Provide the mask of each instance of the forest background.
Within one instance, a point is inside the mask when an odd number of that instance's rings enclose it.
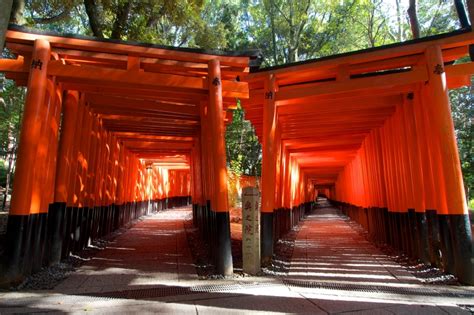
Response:
[[[151,43],[181,47],[196,47],[209,49],[232,50],[261,49],[262,55],[262,67],[299,61],[389,44],[452,31],[463,27],[462,10],[467,7],[474,16],[473,0],[269,0],[49,0],[14,0],[10,22],[41,30]],[[14,179],[15,164],[25,93],[25,89],[16,87],[13,82],[0,77],[0,212],[6,205],[4,197],[8,195]],[[451,104],[462,167],[466,192],[470,201],[470,208],[474,208],[474,105],[473,80],[471,86],[450,91]],[[251,125],[245,118],[243,110],[238,105],[233,114],[233,122],[227,127],[226,134],[227,159],[231,177],[244,175],[259,176],[261,167],[261,148]],[[5,10],[10,1],[1,1],[0,10]],[[4,57],[9,57],[8,51],[3,50]]]

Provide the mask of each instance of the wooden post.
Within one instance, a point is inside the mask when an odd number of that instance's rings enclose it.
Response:
[[[227,276],[233,274],[233,270],[231,250],[230,227],[230,222],[228,204],[227,179],[226,156],[224,134],[223,104],[222,95],[222,86],[220,64],[219,60],[211,60],[209,63],[209,74],[208,78],[209,84],[209,110],[208,110],[210,126],[209,131],[212,135],[212,150],[214,174],[215,177],[212,184],[214,188],[213,192],[215,203],[210,205],[216,216],[217,240],[217,271],[221,274]]]
[[[262,147],[262,187],[261,224],[262,228],[261,251],[262,266],[268,266],[271,262],[273,251],[273,224],[274,216],[273,212],[275,207],[275,165],[276,160],[275,151],[276,153],[275,137],[277,120],[276,119],[275,97],[276,87],[276,78],[271,74],[264,82],[264,93]]]
[[[33,52],[30,72],[28,82],[28,90],[25,103],[22,126],[20,137],[20,144],[18,150],[18,154],[11,206],[7,229],[6,251],[4,255],[5,259],[2,263],[4,269],[0,274],[0,283],[8,283],[22,281],[22,266],[25,259],[30,259],[29,254],[24,255],[23,250],[28,246],[22,247],[27,228],[31,204],[30,205],[32,191],[33,179],[31,175],[35,166],[35,162],[37,150],[40,139],[42,120],[42,114],[44,110],[44,101],[47,85],[47,69],[51,53],[50,44],[45,40],[39,39],[35,41]]]
[[[421,157],[421,151],[420,147],[417,143],[418,136],[416,128],[414,105],[413,99],[420,96],[418,94],[411,93],[405,96],[406,101],[403,107],[404,117],[404,127],[406,130],[406,138],[408,145],[408,152],[411,165],[413,193],[415,210],[416,229],[418,245],[418,256],[424,263],[428,264],[430,260],[428,234],[426,214],[426,205],[425,201],[426,197],[425,189],[423,180],[423,167]]]
[[[427,91],[431,97],[431,101],[427,108],[430,115],[431,127],[436,138],[431,140],[439,143],[441,163],[443,172],[445,187],[447,207],[452,237],[454,241],[452,242],[454,254],[455,271],[460,281],[469,284],[474,284],[474,280],[473,251],[471,239],[471,229],[460,164],[453,122],[451,116],[451,112],[445,74],[441,48],[438,46],[434,46],[427,49],[425,53],[426,63],[429,79],[427,87]]]

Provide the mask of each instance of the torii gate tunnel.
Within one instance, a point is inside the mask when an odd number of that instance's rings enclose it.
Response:
[[[468,46],[474,44],[474,32],[460,31],[414,41],[278,67],[249,71],[258,61],[258,52],[221,53],[34,32],[11,27],[7,34],[6,45],[17,59],[0,59],[0,71],[19,85],[28,86],[7,233],[7,247],[2,264],[0,284],[16,282],[45,265],[53,264],[142,215],[155,210],[192,203],[194,222],[208,240],[219,273],[229,276],[233,272],[230,232],[224,131],[239,98],[263,146],[262,181],[262,264],[270,263],[275,242],[304,216],[317,194],[324,194],[347,214],[366,228],[375,240],[389,244],[424,262],[445,268],[465,283],[474,284],[471,231],[447,89],[469,85],[474,66],[472,62],[453,64],[460,58],[468,55]]]

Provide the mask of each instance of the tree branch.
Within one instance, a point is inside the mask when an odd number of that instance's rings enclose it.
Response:
[[[48,17],[43,17],[39,18],[37,17],[33,17],[33,21],[38,24],[47,24],[52,23],[63,20],[64,19],[68,17],[70,12],[70,9],[65,9],[64,11],[54,16]]]
[[[24,18],[25,0],[14,0],[13,3],[11,11],[10,19],[10,23],[21,25],[25,23]]]

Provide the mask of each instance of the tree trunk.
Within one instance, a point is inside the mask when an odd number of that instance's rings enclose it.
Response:
[[[123,35],[123,31],[127,23],[130,12],[132,5],[132,1],[128,1],[118,6],[118,11],[116,15],[116,18],[114,22],[112,31],[111,36],[112,39],[121,39],[122,35]]]
[[[469,23],[465,8],[463,3],[462,0],[454,0],[454,4],[457,12],[460,23],[462,28],[466,28],[469,27]]]
[[[401,42],[402,42],[403,38],[402,37],[402,26],[401,15],[400,4],[400,0],[395,0],[396,4],[397,12],[397,23],[398,41]]]
[[[13,0],[13,4],[11,8],[10,23],[21,25],[25,24],[24,23],[24,17],[23,17],[25,5],[25,0]]]
[[[97,6],[95,2],[95,0],[84,0],[85,9],[88,16],[89,22],[90,27],[95,37],[103,38],[103,32],[101,23],[98,10],[97,11]]]
[[[6,33],[8,27],[8,23],[10,19],[11,9],[12,11],[12,5],[13,1],[11,0],[2,0],[0,3],[0,51],[2,51],[3,50]]]
[[[5,189],[4,193],[4,197],[2,206],[2,210],[5,211],[6,207],[6,201],[8,197],[11,184],[11,180],[13,173],[13,156],[14,156],[13,152],[10,152],[8,157],[8,161],[7,172]]]
[[[408,14],[413,38],[415,39],[420,37],[420,29],[418,20],[417,11],[416,5],[417,5],[416,0],[410,0],[409,5],[409,9],[408,7],[407,14]]]
[[[2,204],[2,210],[5,211],[7,198],[9,194],[9,189],[11,184],[11,180],[13,168],[13,158],[15,154],[15,141],[12,134],[12,127],[14,127],[10,125],[9,127],[7,140],[8,138],[7,147],[7,154],[6,158],[7,162],[7,168],[6,181],[3,201]]]
[[[277,55],[277,49],[276,38],[274,20],[274,5],[275,5],[273,1],[270,2],[269,12],[270,16],[270,20],[272,36],[273,55],[274,63],[273,65],[277,65],[278,64]]]
[[[471,27],[472,26],[474,25],[474,0],[467,0],[466,3],[467,3],[467,7],[469,15]]]

